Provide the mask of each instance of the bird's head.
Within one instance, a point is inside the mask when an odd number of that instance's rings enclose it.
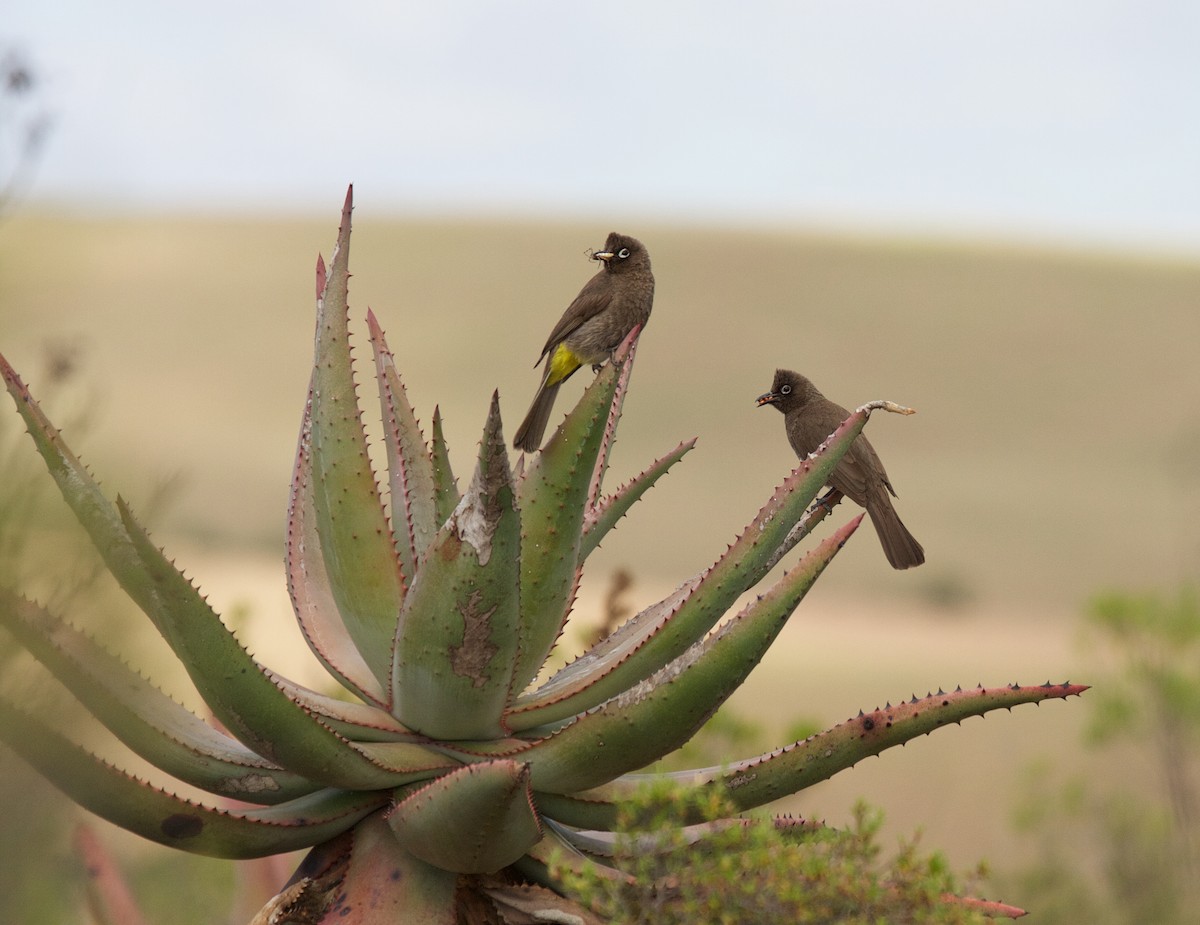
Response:
[[[613,231],[608,235],[603,249],[592,253],[592,259],[602,262],[609,272],[624,272],[636,268],[649,268],[649,258],[646,249],[637,239]]]
[[[807,378],[791,370],[777,368],[771,390],[759,396],[756,400],[756,406],[772,405],[785,414],[791,409],[801,407],[816,393],[816,389]]]

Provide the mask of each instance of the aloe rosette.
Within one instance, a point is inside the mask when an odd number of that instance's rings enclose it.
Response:
[[[127,829],[173,848],[227,858],[248,858],[312,847],[307,860],[261,920],[303,907],[306,922],[454,922],[470,889],[478,901],[568,912],[550,877],[546,852],[559,845],[580,863],[605,863],[600,846],[641,779],[637,772],[686,742],[744,679],[862,518],[857,516],[815,546],[769,588],[726,620],[733,604],[831,509],[809,506],[878,403],[861,407],[792,473],[715,563],[541,682],[542,668],[568,622],[585,560],[637,500],[695,444],[686,440],[610,495],[603,492],[604,476],[636,349],[637,330],[620,347],[541,451],[510,467],[497,397],[492,398],[471,482],[460,494],[435,409],[429,440],[421,431],[379,323],[367,313],[389,473],[381,487],[370,464],[347,338],[351,198],[348,194],[330,266],[318,260],[315,360],[301,427],[288,516],[285,569],[296,618],[310,648],[343,690],[338,696],[304,687],[272,671],[246,650],[192,583],[148,537],[123,499],[108,499],[1,356],[0,371],[50,472],[111,571],[178,656],[215,721],[198,717],[154,686],[90,635],[9,589],[0,590],[0,623],[126,746],[166,774],[218,799],[193,801],[136,778],[80,747],[10,697],[0,698],[0,738],[81,806]],[[722,787],[738,810],[754,808],[813,784],[881,750],[971,715],[1080,692],[1077,685],[955,690],[860,716],[809,740],[725,767],[676,776],[685,787]]]

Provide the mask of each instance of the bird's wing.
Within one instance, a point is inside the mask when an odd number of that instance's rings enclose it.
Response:
[[[867,498],[876,488],[876,484],[882,476],[882,484],[891,489],[882,463],[870,443],[861,434],[836,466],[830,478],[830,484],[857,503],[864,505]]]
[[[611,301],[612,289],[602,273],[598,273],[587,283],[566,310],[551,332],[541,353],[538,362],[558,344],[588,320],[607,308]]]

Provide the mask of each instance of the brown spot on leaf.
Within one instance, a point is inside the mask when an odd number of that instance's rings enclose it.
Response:
[[[199,836],[203,830],[204,824],[199,816],[187,814],[173,814],[163,820],[160,826],[162,833],[172,839],[187,839]]]
[[[497,609],[495,605],[485,611],[480,609],[481,592],[476,588],[460,610],[463,621],[463,641],[461,645],[450,647],[451,668],[456,675],[470,679],[474,688],[483,687],[487,681],[487,669],[499,648],[490,641],[491,618]]]

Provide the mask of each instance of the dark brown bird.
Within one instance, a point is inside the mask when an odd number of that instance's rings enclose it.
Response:
[[[876,530],[888,560],[895,569],[904,569],[920,565],[925,561],[922,547],[899,519],[891,500],[895,493],[881,461],[867,438],[860,434],[835,467],[828,482],[831,486],[866,509]],[[799,458],[804,459],[819,447],[851,413],[829,400],[804,376],[790,370],[778,369],[770,391],[758,397],[757,406],[773,405],[784,414],[788,440]]]
[[[545,359],[543,379],[525,419],[515,434],[513,442],[516,448],[529,452],[539,449],[559,386],[585,363],[596,368],[610,357],[636,324],[645,325],[651,313],[655,284],[648,253],[642,244],[634,238],[614,232],[608,235],[604,249],[593,254],[591,258],[602,262],[602,268],[586,284],[550,333],[538,361]]]

